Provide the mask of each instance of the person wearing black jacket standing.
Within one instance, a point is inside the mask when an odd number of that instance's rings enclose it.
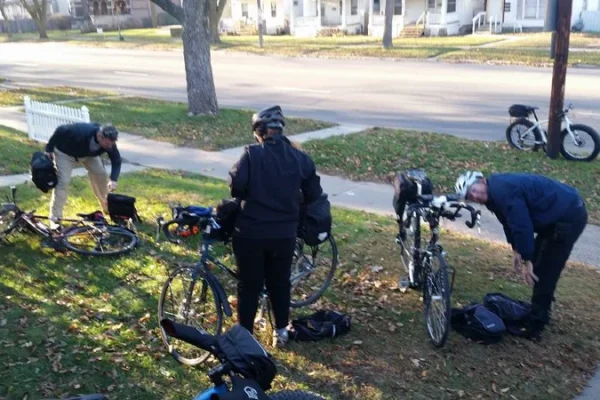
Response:
[[[45,152],[54,161],[57,171],[58,182],[52,194],[49,218],[53,221],[63,217],[63,211],[66,201],[73,168],[80,164],[86,168],[92,189],[105,214],[108,214],[107,203],[107,193],[116,189],[122,161],[116,142],[118,138],[118,131],[114,126],[107,124],[102,126],[96,123],[75,123],[58,126],[46,145]],[[109,181],[100,157],[106,151],[111,161],[111,172]],[[54,222],[50,223],[54,229],[59,226]]]
[[[464,198],[484,205],[494,213],[503,226],[507,242],[513,247],[513,265],[517,273],[522,273],[526,283],[533,288],[531,303],[531,309],[524,336],[530,339],[539,340],[543,329],[550,319],[550,311],[557,283],[574,246],[587,224],[588,217],[584,201],[575,188],[541,175],[521,173],[497,173],[486,177],[479,171],[467,171],[457,178],[456,189]]]
[[[294,147],[283,133],[285,122],[281,107],[273,106],[255,113],[252,118],[252,130],[257,143],[246,147],[241,157],[231,170],[229,183],[232,196],[241,200],[241,209],[236,221],[232,239],[232,243],[239,274],[237,311],[239,324],[253,333],[254,320],[257,310],[259,293],[265,284],[272,304],[275,322],[273,346],[283,347],[288,341],[288,325],[291,287],[290,280],[291,267],[297,234],[301,194],[307,204],[314,201],[323,193],[314,163],[309,155]]]

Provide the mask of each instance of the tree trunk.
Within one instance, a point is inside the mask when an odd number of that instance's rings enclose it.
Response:
[[[42,20],[38,19],[34,19],[34,21],[39,32],[39,35],[40,39],[48,39],[48,36],[46,30],[46,18],[44,17],[43,16]]]
[[[257,0],[258,26],[259,46],[262,50],[263,46],[263,27],[262,29],[263,24],[261,0]]]
[[[392,48],[392,28],[394,8],[394,0],[385,0],[385,20],[383,40],[383,46],[386,50]]]
[[[189,113],[194,115],[203,114],[215,114],[219,112],[212,70],[208,26],[209,0],[183,0],[183,8],[184,20],[182,37],[183,41],[184,58],[186,74]]]
[[[219,34],[219,27],[220,17],[218,8],[219,8],[216,0],[208,0],[210,13],[209,15],[210,40],[212,44],[216,44],[221,42]]]
[[[5,4],[4,0],[0,0],[0,13],[5,21],[6,21],[7,33],[8,38],[11,38],[12,36],[11,24],[10,23],[8,19],[8,17],[4,8]]]

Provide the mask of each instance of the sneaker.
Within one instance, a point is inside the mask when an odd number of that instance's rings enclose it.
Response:
[[[284,329],[278,329],[274,330],[273,335],[273,346],[279,348],[284,348],[287,343],[289,339],[289,334],[286,328],[282,328]]]

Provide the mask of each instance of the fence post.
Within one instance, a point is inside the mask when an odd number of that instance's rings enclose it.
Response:
[[[28,125],[28,135],[31,140],[34,136],[33,131],[34,128],[32,115],[31,110],[31,100],[29,96],[24,96],[24,104],[26,116],[26,120]]]
[[[82,118],[84,121],[85,122],[89,123],[90,121],[89,109],[85,106],[82,106],[81,110],[82,114]]]

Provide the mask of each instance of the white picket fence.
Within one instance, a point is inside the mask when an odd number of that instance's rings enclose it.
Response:
[[[47,142],[58,126],[76,122],[90,122],[89,110],[85,105],[80,108],[74,108],[31,100],[28,96],[24,96],[24,102],[29,138],[41,142]]]

